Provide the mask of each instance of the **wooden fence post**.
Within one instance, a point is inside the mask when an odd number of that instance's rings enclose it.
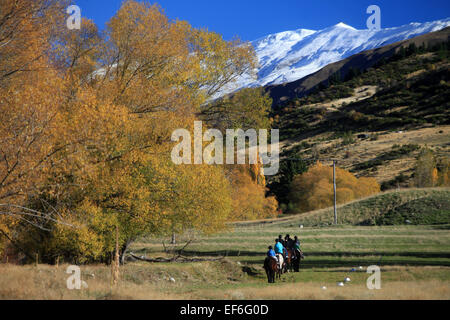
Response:
[[[117,225],[116,227],[116,232],[115,251],[114,261],[113,264],[114,264],[113,269],[113,283],[114,287],[116,287],[118,283],[119,277],[119,229]]]

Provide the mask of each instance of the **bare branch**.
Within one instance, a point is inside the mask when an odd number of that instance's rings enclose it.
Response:
[[[23,217],[25,216],[35,218],[43,222],[48,221],[54,222],[58,224],[68,226],[74,228],[80,228],[72,224],[66,222],[61,219],[58,219],[53,218],[51,213],[46,213],[42,212],[32,209],[17,205],[9,204],[0,204],[0,208],[2,207],[11,209],[8,211],[0,211],[0,215],[8,215],[14,218],[20,219],[42,230],[47,231],[51,231],[50,229],[46,228],[42,225],[40,225]],[[55,208],[53,208],[57,214],[59,218],[62,216],[57,212]]]

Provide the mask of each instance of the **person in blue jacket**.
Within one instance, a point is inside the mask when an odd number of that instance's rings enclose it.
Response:
[[[276,256],[279,263],[279,267],[281,268],[283,264],[284,260],[284,252],[285,248],[284,247],[279,239],[276,239],[275,250]]]
[[[284,251],[284,247],[280,240],[278,239],[274,240],[276,241],[275,248],[275,252],[276,254],[280,254],[283,255]]]
[[[272,246],[270,246],[268,247],[269,251],[267,252],[267,256],[276,260],[277,260],[275,251],[274,251]]]

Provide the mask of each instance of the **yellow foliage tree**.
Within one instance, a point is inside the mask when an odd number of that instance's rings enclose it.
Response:
[[[275,197],[266,197],[266,191],[265,182],[260,175],[259,166],[253,165],[236,165],[234,166],[228,166],[228,175],[231,182],[232,189],[232,221],[238,221],[253,220],[274,217],[277,215],[278,202],[276,201]]]
[[[414,183],[416,187],[433,187],[436,182],[435,170],[436,166],[436,160],[434,155],[431,150],[423,150],[419,156],[417,162],[414,175]]]
[[[250,129],[269,129],[271,125],[269,118],[269,114],[272,106],[272,100],[268,94],[264,92],[264,88],[245,88],[229,97],[225,97],[217,100],[209,104],[202,106],[201,110],[202,118],[208,122],[211,126],[220,130],[225,133],[227,129],[241,129],[245,130]]]
[[[441,158],[438,164],[439,169],[438,172],[438,181],[437,185],[442,186],[446,186],[446,187],[450,186],[450,159],[448,158]]]
[[[83,19],[80,33],[65,29],[64,1],[37,0],[31,6],[29,1],[6,0],[0,3],[0,55],[5,58],[0,61],[0,227],[7,237],[14,235],[13,241],[30,252],[39,251],[43,260],[51,262],[59,256],[77,262],[106,261],[114,246],[113,231],[119,226],[122,254],[133,240],[144,233],[158,235],[195,229],[208,234],[225,227],[225,222],[231,219],[233,189],[224,169],[216,166],[174,166],[170,160],[171,134],[177,128],[191,129],[200,105],[242,73],[252,71],[256,60],[251,46],[239,41],[224,41],[220,35],[193,28],[185,22],[169,20],[158,6],[136,1],[125,1],[115,16],[109,21],[105,37],[100,36],[94,22]],[[264,189],[258,185],[258,202],[264,199]]]
[[[295,177],[292,182],[289,198],[291,202],[299,212],[305,212],[333,206],[334,201],[333,180],[333,168],[318,162],[306,172]],[[340,204],[348,202],[359,198],[368,196],[380,192],[380,185],[372,178],[357,178],[349,172],[340,168],[336,168],[337,202]]]

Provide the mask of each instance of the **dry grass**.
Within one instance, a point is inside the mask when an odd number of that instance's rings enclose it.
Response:
[[[69,275],[65,273],[67,265],[58,267],[45,265],[33,266],[19,266],[6,264],[0,266],[0,299],[23,300],[81,300],[112,299],[116,300],[127,299],[147,299],[151,300],[156,299],[176,299],[176,296],[171,294],[162,292],[158,287],[150,283],[136,284],[129,281],[121,281],[117,289],[111,290],[109,274],[110,268],[106,266],[91,266],[83,268],[82,279],[88,283],[88,288],[80,290],[71,290],[67,289],[66,282]],[[94,277],[90,276],[94,273]]]
[[[261,287],[249,287],[219,291],[213,290],[201,290],[192,295],[191,298],[229,299],[236,300],[272,300],[281,299],[304,300],[450,300],[450,281],[438,277],[449,272],[449,267],[403,267],[393,266],[382,268],[381,277],[382,281],[380,290],[369,290],[366,286],[366,280],[369,275],[364,272],[350,274],[352,281],[343,287],[338,287],[336,282],[330,282],[329,278],[323,281],[312,280],[307,282],[283,283],[268,285]],[[345,269],[328,269],[328,273],[334,274],[333,278],[337,280],[345,273]]]
[[[262,266],[267,246],[281,230],[295,235],[299,230],[295,223],[284,220],[278,223],[255,225],[240,224],[232,231],[210,237],[201,237],[185,251],[186,255],[203,257],[226,254],[229,258],[218,261],[187,263],[160,263],[130,262],[120,269],[120,280],[117,289],[111,290],[111,268],[104,265],[81,266],[82,280],[87,282],[88,288],[81,290],[67,290],[66,282],[69,275],[65,273],[68,265],[53,266],[45,265],[32,265],[20,266],[9,264],[0,264],[0,299],[92,299],[158,299],[166,300],[189,299],[450,299],[450,258],[448,254],[450,234],[447,227],[416,226],[370,227],[343,226],[320,228],[305,228],[301,230],[302,245],[306,256],[301,268],[301,272],[284,275],[282,281],[275,284],[268,284]],[[158,256],[163,255],[160,239],[144,239],[133,245],[132,250],[139,255]],[[375,264],[382,267],[382,289],[378,291],[368,290],[365,285],[368,275],[363,268]],[[337,287],[336,283],[348,276],[353,280],[343,288]],[[321,290],[322,286],[326,286],[328,290]]]
[[[68,290],[67,285],[67,280],[70,275],[66,273],[68,265],[53,266],[47,265],[29,265],[21,266],[9,264],[0,264],[0,299],[25,300],[101,300],[105,299],[124,300],[170,300],[183,299],[187,297],[186,293],[206,286],[213,287],[224,286],[246,282],[246,274],[242,271],[240,266],[225,259],[219,262],[204,262],[180,264],[176,263],[166,264],[151,264],[143,262],[128,263],[120,268],[119,282],[116,288],[111,287],[111,267],[104,265],[93,265],[81,266],[81,280],[86,282],[88,287],[81,290]]]
[[[450,299],[450,282],[447,277],[440,278],[449,272],[449,267],[385,267],[382,271],[382,290],[367,290],[365,282],[368,275],[364,272],[352,274],[352,282],[343,287],[338,287],[332,279],[342,277],[344,269],[331,269],[327,272],[328,278],[323,275],[323,270],[314,272],[314,276],[319,276],[321,280],[313,278],[309,281],[294,281],[293,275],[286,275],[282,283],[268,284],[262,278],[220,285],[212,279],[212,285],[207,285],[209,279],[203,279],[203,285],[196,286],[195,275],[182,279],[178,278],[177,284],[169,283],[165,281],[156,282],[148,281],[149,273],[157,273],[152,265],[139,266],[147,272],[147,277],[140,277],[135,265],[128,265],[121,270],[126,274],[132,272],[140,281],[126,277],[122,278],[116,290],[110,290],[109,267],[103,266],[90,266],[82,267],[82,279],[86,280],[89,288],[81,290],[69,290],[66,286],[66,280],[68,276],[65,272],[67,266],[54,267],[45,265],[33,266],[18,266],[6,264],[0,266],[0,299],[53,300],[86,300],[107,299],[120,300],[124,299],[147,300],[215,299],[233,300],[290,299],[326,300],[345,299],[359,300],[374,299],[391,299],[420,300],[439,299],[446,300]],[[171,266],[172,270],[181,266]],[[210,273],[205,269],[206,274]],[[323,290],[324,285],[327,289]]]
[[[330,111],[334,111],[340,108],[344,103],[348,104],[359,101],[365,100],[372,97],[376,92],[379,86],[362,86],[354,89],[354,94],[350,97],[338,99],[331,101],[323,103],[318,103],[306,105],[303,107],[314,108],[326,108]]]
[[[344,287],[337,287],[336,283],[328,285],[326,290],[323,290],[321,285],[314,283],[300,283],[270,286],[259,288],[244,288],[237,290],[228,290],[224,291],[206,290],[196,293],[196,297],[209,297],[213,299],[260,300],[288,299],[299,300],[405,300],[446,300],[450,299],[450,282],[444,282],[436,280],[427,280],[429,281],[406,282],[407,281],[385,283],[380,290],[369,290],[363,285],[348,285]]]

